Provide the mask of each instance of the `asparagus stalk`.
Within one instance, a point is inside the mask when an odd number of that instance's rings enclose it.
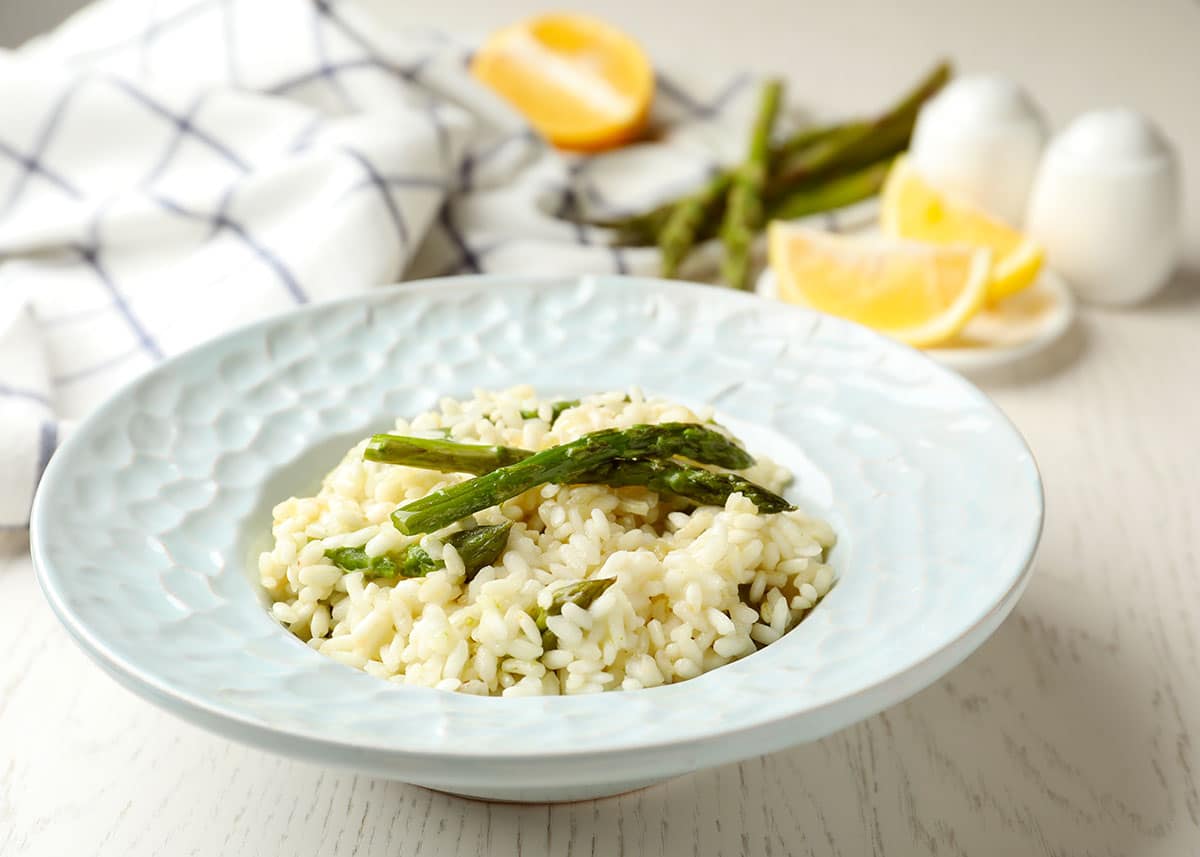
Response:
[[[755,504],[759,512],[769,514],[795,509],[787,500],[759,485],[734,474],[714,472],[670,461],[646,459],[612,461],[581,476],[577,481],[581,483],[602,484],[614,487],[631,486],[642,486],[658,492],[672,494],[702,505],[723,506],[731,494],[740,493]]]
[[[871,197],[879,193],[895,158],[889,158],[822,182],[804,185],[770,202],[768,206],[769,219],[794,219],[840,208]]]
[[[558,589],[553,594],[549,608],[536,607],[529,613],[541,633],[543,652],[551,650],[557,646],[557,637],[548,627],[548,618],[561,614],[562,608],[569,602],[586,609],[616,582],[616,578],[598,578],[581,580]]]
[[[372,557],[361,547],[346,547],[327,550],[325,556],[336,565],[346,571],[363,571],[367,576],[384,578],[407,577],[422,577],[437,568],[428,554],[418,546],[412,545],[400,552]]]
[[[346,571],[364,571],[368,576],[384,578],[402,577],[407,578],[423,577],[434,571],[445,567],[443,560],[433,558],[416,543],[396,553],[370,557],[362,547],[344,547],[326,551],[326,557]],[[500,524],[475,527],[451,534],[445,541],[455,548],[465,567],[465,579],[468,583],[482,568],[495,562],[506,549],[511,522]]]
[[[715,221],[714,210],[725,199],[732,180],[732,174],[725,172],[715,176],[699,191],[682,199],[673,205],[658,235],[657,242],[661,256],[661,276],[669,278],[675,277],[681,264],[693,247],[709,221]]]
[[[794,154],[818,143],[830,136],[838,133],[847,123],[838,123],[829,125],[815,126],[801,130],[784,139],[780,144],[772,149],[770,153],[770,163],[774,172],[774,166],[782,160]]]
[[[656,425],[639,425],[624,429],[606,429],[585,435],[573,441],[547,449],[516,463],[432,493],[395,511],[391,518],[399,531],[409,535],[434,531],[481,510],[498,504],[540,485],[549,483],[566,484],[578,481],[579,477],[615,459],[645,457],[668,458],[676,455],[734,470],[743,469],[753,464],[753,458],[724,435],[696,424],[665,423]]]
[[[373,436],[363,454],[365,460],[416,467],[450,473],[460,472],[479,475],[516,462],[533,455],[530,451],[505,446],[461,443],[449,440],[422,438],[388,434],[378,434]]]
[[[640,472],[649,477],[649,471],[645,470],[637,471],[632,469],[626,477],[626,481],[619,483],[610,483],[606,480],[611,476],[613,468],[602,466],[592,470],[581,470],[569,480],[545,480],[546,482],[557,481],[585,484],[601,484],[630,485],[647,484],[636,481],[635,473]],[[504,452],[498,454],[489,462],[485,456],[479,455],[469,464],[477,468],[474,472],[481,475],[497,470],[513,462],[505,460],[510,458],[523,460],[536,454],[528,450],[506,447],[494,447]],[[416,512],[435,508],[444,501],[443,489],[409,502],[402,508],[403,512]],[[445,459],[445,468],[428,465],[415,465],[451,472],[463,472],[460,463],[452,460],[449,456]],[[705,460],[697,457],[706,453],[697,447],[685,445],[678,454],[698,460]],[[684,495],[698,502],[707,502],[700,496]],[[613,461],[625,462],[624,458],[617,458]],[[746,464],[734,469],[742,469],[750,464]],[[722,497],[719,504],[723,504],[726,497]],[[394,461],[402,464],[409,463],[405,461]],[[688,425],[686,424],[668,424],[672,425]],[[699,471],[704,474],[709,471]],[[752,463],[752,459],[746,458]]]
[[[550,426],[554,424],[564,411],[579,406],[580,400],[577,399],[573,400],[563,400],[552,403],[551,408]],[[534,419],[539,417],[539,409],[522,410],[520,414],[523,419]]]
[[[911,91],[898,103],[873,120],[864,120],[846,124],[836,132],[782,158],[775,164],[771,177],[772,190],[777,196],[801,182],[828,175],[832,170],[862,165],[896,153],[906,147],[921,106],[940,90],[951,76],[950,66],[944,62],[937,66]]]
[[[807,147],[778,160],[770,176],[772,193],[779,193],[802,182],[816,180],[838,165],[847,149],[863,140],[868,133],[872,122],[863,120],[846,124],[835,133],[827,136]]]
[[[498,445],[460,443],[450,440],[387,434],[377,434],[372,437],[363,453],[364,460],[416,467],[450,473],[459,472],[480,475],[516,462],[533,455],[531,451]],[[565,400],[552,403],[550,425],[554,423],[565,410],[579,405],[579,400]],[[523,410],[520,415],[525,419],[534,419],[539,415],[537,410]]]
[[[783,91],[782,80],[772,79],[763,85],[757,117],[753,126],[745,162],[734,172],[728,193],[721,233],[725,248],[721,274],[729,285],[738,289],[746,289],[749,279],[749,258],[754,236],[765,220],[764,197],[767,182],[769,146]]]
[[[731,493],[740,492],[755,503],[761,512],[772,513],[793,508],[784,499],[754,483],[732,474],[717,473],[671,461],[648,459],[618,459],[580,475],[574,480],[581,484],[602,484],[614,487],[643,486],[662,493],[670,493],[703,505],[723,505]],[[463,447],[467,455],[461,458],[452,450],[432,454],[418,446],[417,455],[407,456],[405,444],[389,443],[389,455],[385,458],[373,458],[391,463],[449,472],[468,472],[480,475],[534,455],[531,451],[514,448],[448,443],[446,447]],[[415,512],[423,507],[418,499],[405,507]],[[410,440],[389,435],[389,440]]]

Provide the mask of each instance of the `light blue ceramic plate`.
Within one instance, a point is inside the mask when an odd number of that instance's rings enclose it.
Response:
[[[296,757],[465,794],[520,800],[562,800],[613,793],[660,779],[818,738],[906,698],[956,665],[994,630],[1021,594],[1040,532],[1043,499],[1034,460],[1014,427],[976,388],[920,355],[850,323],[726,290],[641,279],[584,276],[555,278],[469,277],[414,284],[308,308],[235,332],[163,364],[110,400],[54,456],[37,495],[32,522],[33,552],[47,598],[77,641],[116,679],[158,705],[227,736]],[[529,382],[548,394],[574,394],[631,386],[694,403],[713,403],[721,420],[799,475],[791,498],[832,523],[841,539],[831,555],[840,583],[797,629],[759,653],[685,683],[648,690],[562,698],[485,698],[398,686],[341,665],[305,647],[270,618],[255,584],[255,552],[267,542],[273,503],[309,491],[355,440],[449,396]]]

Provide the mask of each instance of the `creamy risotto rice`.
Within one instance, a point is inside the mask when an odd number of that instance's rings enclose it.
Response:
[[[646,688],[691,678],[747,655],[781,638],[830,590],[834,577],[824,559],[835,538],[830,526],[797,510],[763,514],[741,492],[730,493],[722,505],[699,505],[639,485],[543,484],[428,534],[404,535],[391,518],[397,507],[474,476],[363,459],[366,439],[348,452],[312,497],[287,499],[274,508],[273,548],[259,557],[259,571],[276,619],[316,651],[389,681],[483,695],[571,694]],[[397,434],[542,451],[602,429],[666,423],[695,423],[720,432],[708,410],[695,410],[633,390],[592,395],[575,404],[539,398],[531,388],[520,387],[501,392],[478,391],[470,400],[444,399],[436,409],[396,424]],[[499,533],[501,552],[491,563],[474,570],[455,532],[508,523],[482,532]],[[785,469],[761,456],[737,475],[779,493],[791,477]],[[422,577],[379,573],[376,560],[404,556],[423,558]],[[596,581],[587,598],[570,598],[583,581]],[[350,555],[372,567],[351,568]]]

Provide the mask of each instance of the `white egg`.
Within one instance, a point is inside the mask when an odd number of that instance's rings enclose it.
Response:
[[[970,76],[953,81],[920,111],[909,152],[914,166],[929,182],[966,198],[987,211],[1014,225],[1021,225],[1028,196],[1047,134],[1043,115],[1027,93],[1014,82],[997,76]]]
[[[1180,181],[1178,159],[1168,141],[1150,120],[1132,110],[1118,108],[1092,111],[1076,119],[1051,142],[1040,166],[1031,196],[1028,221],[1030,233],[1045,246],[1049,264],[1063,274],[1082,298],[1100,303],[1132,304],[1153,294],[1170,276],[1177,264],[1180,248]]]

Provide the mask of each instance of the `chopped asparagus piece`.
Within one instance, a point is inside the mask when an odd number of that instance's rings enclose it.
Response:
[[[580,400],[577,399],[573,400],[564,400],[554,402],[551,407],[551,417],[549,423],[552,426],[564,411],[571,408],[576,407],[580,404]],[[539,417],[539,413],[538,409],[521,410],[520,414],[523,419],[535,419]]]
[[[396,553],[370,557],[362,547],[354,548],[346,547],[328,550],[325,555],[336,565],[347,571],[363,571],[367,576],[383,578],[394,578],[398,576],[407,578],[422,577],[442,566],[440,561],[434,561],[429,554],[417,545],[412,545]]]
[[[616,582],[615,578],[587,579],[578,581],[558,589],[553,594],[549,608],[536,607],[529,613],[542,635],[543,652],[553,649],[557,644],[557,637],[548,627],[547,618],[561,614],[562,608],[568,603],[574,603],[585,610],[593,603],[611,586]]]
[[[470,582],[481,569],[495,563],[506,550],[512,522],[505,522],[500,524],[479,526],[457,532],[449,536],[446,541],[454,547],[465,567],[465,581]]]
[[[445,567],[441,559],[435,559],[415,543],[396,553],[370,557],[361,546],[356,548],[344,547],[326,551],[326,557],[346,571],[362,571],[369,576],[384,578],[404,577],[408,578],[423,577],[434,571]],[[451,534],[445,541],[455,548],[465,567],[465,579],[468,583],[481,569],[494,563],[506,549],[511,522],[467,529]]]

